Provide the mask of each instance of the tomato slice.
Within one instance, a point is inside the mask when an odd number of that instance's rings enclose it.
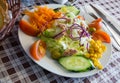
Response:
[[[95,28],[96,30],[100,30],[102,26],[101,21],[102,23],[102,18],[99,18],[93,21],[88,25],[90,29],[91,28]]]
[[[94,21],[91,22],[101,22],[102,20],[102,18],[97,18],[99,19],[95,19]]]
[[[39,60],[45,56],[46,52],[46,46],[45,42],[44,42],[41,40],[36,40],[38,41],[34,42],[30,48],[30,53],[32,57],[36,60]]]
[[[36,36],[39,32],[39,29],[33,26],[28,22],[24,20],[20,20],[19,25],[21,30],[28,35],[32,36]]]
[[[92,38],[95,40],[101,40],[103,42],[110,43],[111,42],[110,37],[106,32],[99,30],[97,31],[92,34]]]

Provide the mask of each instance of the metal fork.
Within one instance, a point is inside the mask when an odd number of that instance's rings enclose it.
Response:
[[[114,45],[112,46],[114,46],[116,50],[120,51],[120,41],[117,39],[119,38],[117,34],[118,33],[114,33],[116,32],[110,28],[107,23],[103,20],[102,23],[104,24],[105,28],[103,27],[104,30],[110,35],[111,35],[111,39]],[[82,7],[85,13],[86,13],[96,19],[98,18],[98,16],[91,12],[88,12],[85,6],[83,7]]]
[[[64,4],[70,6],[74,4],[77,0],[69,0]]]

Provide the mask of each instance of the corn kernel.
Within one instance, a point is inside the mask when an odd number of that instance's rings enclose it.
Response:
[[[93,62],[96,61],[96,58],[92,57],[91,58],[91,59]]]
[[[94,57],[94,54],[90,54],[90,57]]]
[[[103,67],[104,66],[100,65],[99,64],[98,69],[103,69]]]
[[[86,58],[90,58],[90,54],[88,53],[86,53],[85,56]]]
[[[99,66],[98,65],[98,62],[96,61],[93,62],[95,67]]]
[[[85,56],[89,58],[93,61],[93,63],[95,66],[96,67],[99,69],[102,69],[103,67],[99,61],[98,59],[102,57],[102,53],[106,50],[106,46],[103,44],[102,43],[100,40],[94,41],[95,40],[91,40],[90,42],[89,53]]]
[[[102,54],[97,54],[97,57],[98,59],[102,57]]]
[[[98,50],[98,53],[102,53],[103,51],[100,47]]]
[[[94,54],[94,57],[97,58],[98,57],[97,54]]]

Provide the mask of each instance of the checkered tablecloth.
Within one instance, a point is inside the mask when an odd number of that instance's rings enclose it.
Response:
[[[50,72],[46,70],[39,66],[30,59],[24,51],[21,45],[20,44],[18,37],[18,28],[19,20],[21,17],[21,15],[20,15],[15,24],[13,29],[8,37],[0,43],[0,83],[120,83],[119,78],[120,80],[120,52],[116,52],[115,50],[112,50],[112,56],[108,64],[103,70],[92,76],[81,78],[70,78],[57,75]],[[112,16],[120,22],[120,0],[78,0],[73,4],[78,7],[87,4],[92,3],[97,4],[103,8],[105,10]],[[44,4],[55,3],[51,0],[29,0],[30,2],[30,4],[26,4],[29,2],[25,2],[26,0],[22,0],[20,1],[24,1],[24,3],[21,4],[21,8],[23,9],[27,6],[24,5],[26,5],[30,7],[31,3],[32,5],[36,4],[39,5]]]

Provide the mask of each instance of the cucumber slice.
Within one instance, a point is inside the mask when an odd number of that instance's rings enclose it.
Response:
[[[71,71],[75,71],[78,72],[91,70],[93,68],[90,60],[82,56],[71,56],[67,57],[63,57],[59,59],[59,63],[66,69]]]
[[[75,18],[75,13],[74,15],[71,11],[70,13],[68,13],[65,15],[69,18]]]
[[[80,9],[79,11],[75,6],[65,6],[61,7],[61,8],[62,9],[58,10],[64,13],[71,13],[71,11],[74,15],[78,15],[80,13]]]

